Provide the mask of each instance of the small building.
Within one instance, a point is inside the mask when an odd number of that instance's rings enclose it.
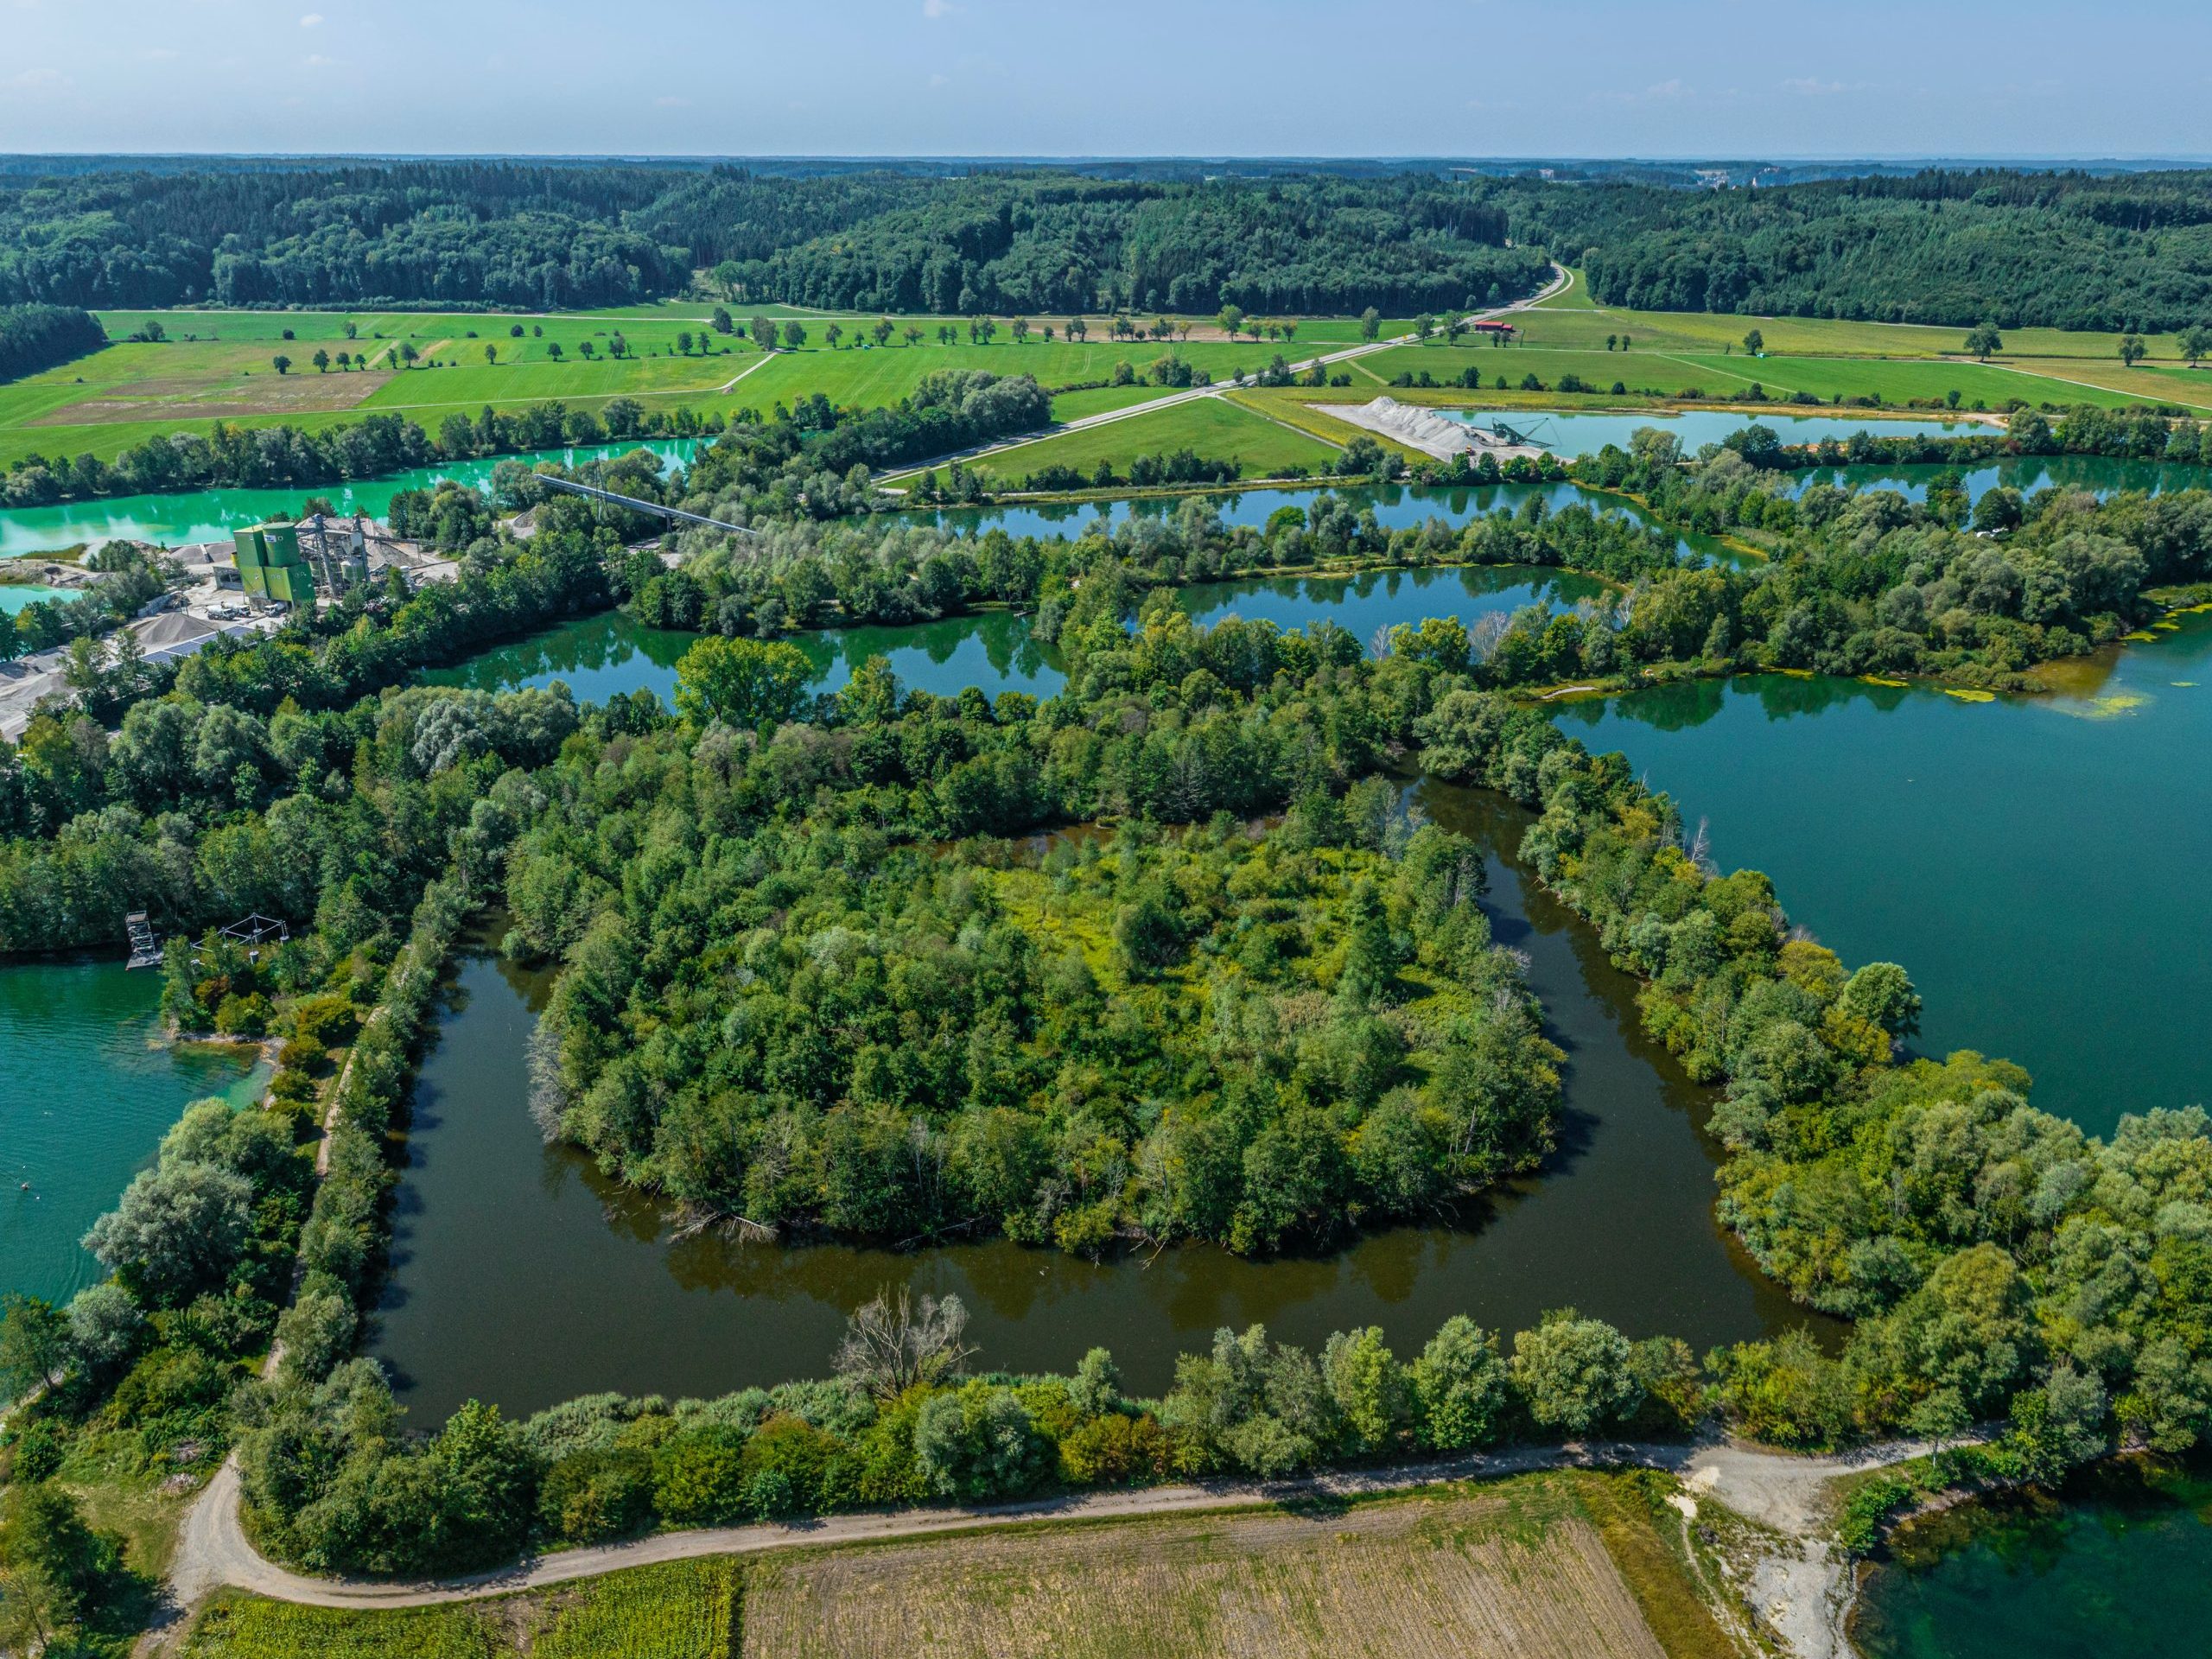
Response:
[[[1516,326],[1509,321],[1488,319],[1474,321],[1469,326],[1472,332],[1487,336],[1510,340],[1516,332]]]

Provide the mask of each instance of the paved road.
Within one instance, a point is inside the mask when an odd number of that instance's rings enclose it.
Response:
[[[231,1586],[288,1602],[346,1610],[415,1606],[486,1598],[673,1560],[760,1552],[797,1546],[918,1537],[1040,1522],[1092,1521],[1256,1506],[1304,1496],[1352,1496],[1402,1491],[1444,1481],[1563,1467],[1627,1465],[1662,1468],[1678,1475],[1694,1495],[1713,1497],[1780,1534],[1785,1541],[1754,1582],[1764,1617],[1802,1659],[1834,1659],[1849,1652],[1840,1633],[1849,1592],[1848,1567],[1822,1537],[1827,1484],[1839,1475],[1905,1460],[1929,1450],[1916,1442],[1872,1447],[1848,1457],[1806,1459],[1716,1440],[1691,1446],[1619,1442],[1541,1448],[1271,1484],[1224,1482],[1101,1492],[978,1509],[923,1509],[836,1516],[794,1526],[768,1524],[658,1534],[632,1541],[531,1558],[494,1572],[432,1582],[397,1583],[307,1577],[270,1562],[254,1548],[240,1524],[238,1472],[235,1456],[226,1461],[186,1517],[171,1570],[169,1630],[181,1628],[177,1616],[219,1587]]]
[[[1236,388],[1236,382],[1224,382],[1175,392],[1145,402],[1058,423],[1039,432],[949,453],[919,463],[901,466],[878,474],[879,483],[916,476],[926,469],[995,455],[1071,433],[1089,430],[1201,399],[1219,397]],[[1418,336],[1410,333],[1356,345],[1304,359],[1289,366],[1294,372],[1305,372],[1317,366],[1330,365],[1414,341]],[[1554,280],[1536,294],[1503,307],[1465,314],[1471,319],[1491,319],[1526,309],[1569,289],[1574,279],[1572,272],[1555,264]]]

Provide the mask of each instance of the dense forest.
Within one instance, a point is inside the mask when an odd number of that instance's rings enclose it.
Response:
[[[1637,181],[1275,173],[1263,178],[1117,177],[1020,167],[957,174],[861,169],[781,175],[738,168],[476,162],[253,169],[0,173],[0,302],[93,306],[410,304],[556,308],[631,302],[678,292],[699,270],[730,298],[887,312],[1157,310],[1408,314],[1499,303],[1538,287],[1552,257],[1585,266],[1596,297],[1610,305],[1937,323],[2165,331],[2212,320],[2212,181],[2197,171],[2120,175],[1941,169],[1710,192]]]
[[[738,261],[715,273],[749,295],[831,308],[932,312],[1156,309],[1205,313],[1230,303],[1252,312],[1351,313],[1373,305],[1391,315],[1500,303],[1535,290],[1548,274],[1548,261],[1535,249],[1505,247],[1505,215],[1477,188],[1409,178],[1383,181],[1220,181],[1199,187],[987,179],[944,184],[907,206],[766,257]]]
[[[1421,176],[1136,183],[1027,169],[944,179],[886,171],[775,178],[733,168],[423,162],[281,171],[110,172],[0,177],[0,300],[95,306],[423,304],[553,308],[633,302],[679,291],[699,267],[747,299],[906,311],[1182,309],[1355,312],[1371,305],[1394,314],[1501,302],[1531,291],[1548,270],[1535,250],[1505,247],[1506,215],[1478,187]]]
[[[496,162],[451,162],[283,172],[109,173],[0,181],[0,302],[38,301],[98,307],[205,304],[352,304],[384,300],[551,308],[635,302],[679,288],[690,270],[687,255],[621,225],[625,212],[648,204],[667,180],[643,168],[561,168]]]
[[[0,305],[0,382],[20,378],[97,351],[108,342],[97,320],[78,307],[42,304]]]
[[[696,1215],[898,1243],[989,1230],[1094,1255],[1134,1240],[1211,1239],[1244,1253],[1327,1241],[1355,1226],[1430,1214],[1535,1161],[1549,1146],[1558,1077],[1514,959],[1492,946],[1480,910],[1481,858],[1468,842],[1394,814],[1395,790],[1378,780],[1337,799],[1357,755],[1316,752],[1304,720],[1239,711],[1234,690],[1300,657],[1319,672],[1360,651],[1340,630],[1315,660],[1304,639],[1232,628],[1200,634],[1170,606],[1152,614],[1127,683],[1174,689],[1175,726],[1136,718],[1143,704],[1106,689],[1090,700],[903,696],[887,673],[864,671],[834,702],[829,732],[757,753],[743,737],[702,749],[680,731],[635,744],[618,773],[582,755],[548,784],[556,806],[519,842],[510,865],[511,948],[566,959],[540,1038],[540,1118],[626,1179],[676,1198]],[[1101,814],[1123,820],[1114,837],[1071,836],[1026,857],[995,838]],[[718,670],[710,640],[684,660],[684,695]],[[1243,821],[1288,805],[1287,826],[1255,839]],[[1162,836],[1142,824],[1211,819],[1200,829]],[[734,641],[740,661],[789,649]],[[751,697],[729,710],[744,726],[766,711]]]
[[[1596,297],[1605,304],[1644,308],[1799,315],[1972,327],[1978,322],[2101,330],[2176,330],[2212,320],[2212,175],[2202,172],[2145,173],[2114,176],[1986,169],[1829,181],[1764,189],[1692,193],[1624,183],[1563,188],[1516,181],[1506,189],[1516,239],[1548,245],[1562,261],[1582,264]]]

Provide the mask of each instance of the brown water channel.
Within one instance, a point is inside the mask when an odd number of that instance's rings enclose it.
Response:
[[[1205,1346],[1215,1326],[1264,1320],[1277,1335],[1315,1344],[1333,1329],[1378,1323],[1403,1353],[1455,1312],[1510,1331],[1570,1302],[1639,1335],[1671,1332],[1700,1348],[1802,1320],[1713,1221],[1714,1151],[1700,1133],[1707,1096],[1637,1031],[1632,982],[1608,965],[1590,931],[1535,887],[1500,850],[1516,845],[1527,817],[1499,798],[1424,783],[1417,795],[1433,818],[1478,839],[1491,851],[1489,911],[1499,941],[1522,949],[1567,1063],[1562,1146],[1543,1173],[1446,1227],[1395,1229],[1325,1257],[1248,1261],[1200,1245],[1097,1264],[998,1241],[897,1253],[830,1245],[746,1245],[713,1235],[674,1239],[658,1205],[607,1180],[578,1153],[542,1145],[527,1112],[525,1044],[547,982],[480,949],[460,963],[454,1004],[419,1081],[395,1223],[395,1262],[373,1349],[392,1370],[416,1424],[434,1422],[472,1395],[518,1413],[593,1390],[705,1395],[823,1372],[848,1312],[886,1284],[963,1297],[982,1365],[1017,1370],[1069,1367],[1093,1344],[1110,1346],[1134,1390],[1163,1390],[1177,1353]]]

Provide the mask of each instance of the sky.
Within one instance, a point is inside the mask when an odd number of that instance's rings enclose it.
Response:
[[[1637,156],[1721,158],[2212,156],[2212,8],[2171,0],[2111,0],[2094,7],[2041,0],[1392,0],[1382,4],[1250,0],[0,0],[0,151],[750,156]]]

